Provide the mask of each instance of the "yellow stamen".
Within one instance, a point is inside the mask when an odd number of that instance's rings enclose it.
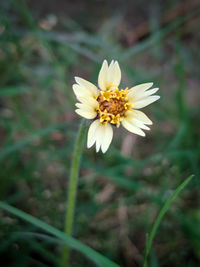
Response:
[[[101,91],[97,97],[97,101],[99,102],[99,107],[97,108],[98,118],[99,118],[101,123],[106,125],[109,121],[111,124],[115,124],[118,128],[120,126],[120,122],[122,121],[124,117],[126,112],[131,110],[133,106],[129,103],[127,95],[129,92],[128,88],[120,90],[118,88],[112,89],[113,90]]]

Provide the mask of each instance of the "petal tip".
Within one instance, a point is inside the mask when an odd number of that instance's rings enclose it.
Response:
[[[109,147],[105,148],[101,147],[101,150],[103,154],[105,154]]]
[[[97,147],[97,144],[96,147],[96,153],[98,153],[100,149],[100,147]]]
[[[87,143],[87,147],[89,150],[92,146],[92,144],[91,143]]]

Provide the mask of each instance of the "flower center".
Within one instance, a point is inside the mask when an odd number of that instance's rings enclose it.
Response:
[[[128,88],[120,90],[117,88],[118,89],[104,91],[100,91],[98,96],[97,97],[97,101],[99,102],[99,106],[97,109],[97,116],[102,124],[107,124],[109,121],[111,124],[115,124],[118,128],[120,125],[120,123],[123,119],[126,112],[127,111],[131,110],[131,105],[128,101],[127,95],[129,91]]]

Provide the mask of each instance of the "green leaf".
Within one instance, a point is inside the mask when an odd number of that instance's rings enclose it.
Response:
[[[191,175],[181,184],[178,187],[174,192],[168,199],[165,203],[154,223],[154,224],[150,233],[146,235],[146,244],[144,260],[144,265],[142,266],[146,267],[147,265],[147,258],[151,248],[153,240],[155,236],[159,226],[163,217],[167,211],[169,207],[172,202],[184,188],[191,180],[194,176],[195,175]]]
[[[94,262],[99,266],[105,267],[118,267],[120,266],[111,261],[99,253],[72,237],[67,235],[59,230],[40,220],[26,213],[7,204],[1,201],[0,202],[0,208],[28,222],[45,231],[55,236],[61,240],[63,241],[63,243],[71,248],[75,249],[79,251]]]

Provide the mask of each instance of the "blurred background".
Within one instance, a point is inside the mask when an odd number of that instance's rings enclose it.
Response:
[[[200,266],[200,213],[199,166],[200,142],[199,138],[200,100],[200,78],[199,74],[200,56],[199,46],[200,42],[200,2],[195,0],[172,0],[126,1],[116,0],[32,1],[2,0],[0,6],[0,199],[62,230],[64,226],[65,200],[74,141],[81,118],[74,112],[75,97],[71,88],[76,75],[96,83],[102,60],[118,59],[122,72],[122,88],[145,82],[154,82],[154,86],[160,88],[161,99],[154,104],[143,109],[154,123],[146,138],[139,137],[120,128],[115,131],[112,145],[106,154],[96,153],[94,148],[88,149],[84,146],[83,159],[81,164],[74,232],[74,237],[120,265],[128,267],[141,266],[145,244],[145,236],[150,229],[159,211],[167,199],[182,181],[190,174],[195,174],[195,178],[171,205],[158,230],[149,259],[150,266]],[[61,246],[44,239],[32,237],[28,233],[42,232],[37,228],[5,212],[0,211],[0,266],[59,266]],[[83,255],[73,250],[70,266],[95,266]]]

